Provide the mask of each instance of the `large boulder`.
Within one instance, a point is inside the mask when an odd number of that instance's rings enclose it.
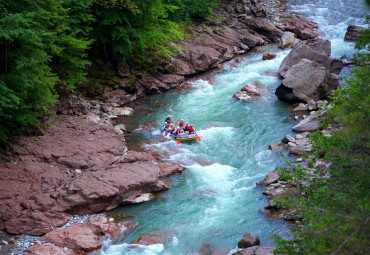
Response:
[[[318,39],[316,40],[310,40],[299,42],[283,61],[279,69],[279,74],[285,78],[282,83],[277,89],[275,93],[280,100],[291,102],[307,102],[314,100],[324,99],[328,97],[332,91],[338,87],[339,83],[339,74],[343,66],[342,61],[330,58],[331,50],[330,45],[330,41]]]
[[[331,89],[328,85],[328,75],[324,67],[310,60],[306,59],[302,59],[302,60],[291,68],[283,81],[281,86],[291,89],[292,96],[298,99],[294,101],[302,101],[307,102],[311,100],[318,100],[325,97],[329,93]]]
[[[296,44],[290,53],[284,59],[279,69],[279,74],[283,77],[285,77],[288,71],[291,67],[299,62],[304,58],[314,61],[328,68],[329,69],[332,61],[329,57],[331,53],[331,43],[327,40],[318,39],[316,40],[312,40],[302,41]]]
[[[365,30],[365,28],[358,26],[353,25],[349,25],[347,28],[347,29],[344,40],[347,41],[356,41],[360,38],[361,32]]]
[[[238,243],[238,247],[241,248],[247,248],[253,246],[259,245],[260,244],[260,240],[259,237],[253,234],[249,233],[248,233],[243,236],[243,237]]]
[[[318,115],[317,112],[315,112],[304,119],[296,125],[293,127],[293,131],[298,132],[311,132],[320,129],[321,123],[322,122],[318,119]]]

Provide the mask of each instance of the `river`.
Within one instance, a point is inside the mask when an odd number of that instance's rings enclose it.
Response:
[[[262,246],[273,245],[272,233],[287,234],[287,225],[282,221],[270,221],[258,210],[267,204],[266,198],[262,195],[262,190],[256,187],[256,183],[277,166],[284,163],[280,156],[268,150],[268,145],[282,138],[286,134],[294,135],[290,128],[297,123],[289,121],[288,105],[278,100],[273,93],[282,80],[266,73],[277,73],[280,64],[290,50],[282,50],[272,45],[238,58],[240,62],[232,61],[224,65],[222,69],[208,73],[195,79],[184,88],[171,91],[162,95],[153,96],[141,101],[134,106],[135,116],[123,120],[130,131],[136,129],[128,138],[128,149],[137,149],[140,145],[159,153],[170,161],[179,162],[187,167],[183,174],[169,179],[171,190],[162,193],[160,198],[143,204],[120,207],[111,213],[134,215],[140,226],[115,245],[106,244],[99,254],[198,254],[202,245],[209,244],[212,250],[233,250],[245,233],[252,233],[260,237]],[[332,44],[332,57],[350,56],[354,53],[353,44],[343,40],[346,29],[349,24],[363,25],[362,14],[370,13],[363,1],[355,0],[350,1],[326,0],[310,1],[289,1],[289,7],[304,16],[312,19],[319,24],[322,38],[330,40]],[[168,114],[172,114],[172,119],[177,121],[181,118],[194,124],[202,140],[179,145],[169,139],[162,139],[159,129]],[[243,102],[233,99],[232,95],[246,84],[254,81],[262,82],[266,96],[251,102]],[[129,243],[144,234],[160,231],[164,230],[170,233],[167,243],[148,246],[130,247]],[[278,57],[269,61],[261,61],[262,54],[267,51],[276,53]],[[141,129],[140,124],[151,125],[149,130]]]

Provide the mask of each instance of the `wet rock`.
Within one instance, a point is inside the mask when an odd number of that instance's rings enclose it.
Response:
[[[264,195],[266,195],[270,196],[275,195],[279,193],[283,192],[284,189],[283,188],[281,184],[277,183],[272,183],[274,184],[271,184],[265,187],[265,190],[263,192]]]
[[[276,58],[276,54],[268,52],[267,52],[263,54],[262,60],[270,60]]]
[[[259,237],[253,234],[248,233],[243,236],[243,237],[238,243],[238,247],[241,248],[247,248],[253,246],[259,245],[260,244],[260,240]]]
[[[289,135],[285,135],[285,136],[282,140],[282,141],[284,144],[288,144],[289,142],[293,142],[296,140],[294,138]]]
[[[160,169],[160,177],[166,177],[177,174],[182,174],[182,173],[185,169],[185,167],[183,167],[180,165],[168,162],[164,162],[166,163],[158,163],[158,165]]]
[[[361,32],[365,30],[365,28],[358,26],[353,25],[349,25],[347,28],[346,33],[344,39],[346,41],[356,41],[360,39],[361,33]]]
[[[309,154],[312,148],[312,144],[310,143],[308,138],[303,138],[299,139],[294,142],[289,142],[288,145],[290,152],[290,154],[298,156],[301,156]]]
[[[122,134],[127,131],[126,126],[124,124],[120,124],[116,126],[115,127],[115,128],[118,132]]]
[[[252,99],[257,96],[261,96],[263,95],[261,91],[261,83],[257,82],[254,82],[246,85],[232,96],[235,98],[244,101],[248,101]]]
[[[295,39],[295,34],[291,32],[284,32],[280,40],[280,42],[279,47],[284,49],[285,48],[293,48],[297,42],[296,37]]]
[[[165,244],[172,233],[172,232],[167,230],[164,230],[153,233],[147,234],[141,236],[137,239],[130,243],[133,244],[147,245],[160,244]]]
[[[267,186],[273,183],[274,183],[278,182],[279,178],[279,177],[278,173],[274,171],[270,171],[264,179],[258,183],[256,184],[258,185]]]
[[[269,149],[273,152],[277,152],[281,151],[285,148],[284,144],[280,141],[278,141],[274,143],[269,145]]]
[[[53,231],[48,233],[39,239],[43,241],[55,244],[61,247],[65,247],[69,248],[73,250],[81,250],[89,252],[100,249],[102,245],[99,237],[95,235],[89,227],[85,224],[73,224],[67,229],[62,229],[57,231]]]

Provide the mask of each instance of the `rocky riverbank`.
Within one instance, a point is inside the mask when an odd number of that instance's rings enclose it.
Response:
[[[279,69],[280,75],[284,78],[281,85],[277,88],[276,93],[279,99],[292,103],[292,114],[295,120],[301,120],[291,130],[299,133],[294,137],[287,135],[281,140],[270,145],[269,149],[275,152],[285,151],[297,160],[293,163],[285,170],[289,172],[298,170],[308,172],[313,177],[319,172],[324,172],[331,166],[331,162],[326,162],[319,160],[315,160],[310,156],[313,145],[310,141],[309,137],[312,132],[317,131],[321,132],[325,136],[331,136],[331,133],[340,129],[338,125],[334,126],[330,125],[323,127],[322,121],[326,113],[331,107],[328,97],[341,85],[339,74],[343,66],[348,62],[344,56],[342,59],[334,59],[330,58],[331,46],[329,41],[318,39],[299,42],[284,60]],[[305,183],[299,183],[294,180],[288,178],[283,173],[276,171],[270,171],[266,177],[267,178],[256,184],[263,187],[263,194],[268,196],[268,205],[262,210],[270,219],[283,219],[294,223],[299,224],[302,219],[302,213],[296,208],[289,206],[289,203],[306,194],[299,192],[298,185],[305,185]],[[344,40],[354,40],[359,38],[359,32],[363,29],[358,27],[356,32],[355,26],[349,26]]]
[[[314,38],[318,35],[315,24],[285,11],[285,6],[276,1],[263,2],[252,0],[250,1],[238,1],[222,6],[218,15],[219,20],[218,24],[207,26],[194,26],[191,36],[178,45],[182,49],[178,55],[165,62],[155,74],[145,73],[134,76],[132,67],[122,67],[118,72],[119,78],[118,87],[105,90],[103,98],[87,99],[80,95],[71,95],[61,98],[56,114],[43,122],[38,134],[31,136],[18,138],[11,151],[4,155],[1,167],[0,186],[0,229],[12,235],[42,235],[46,242],[58,245],[48,249],[39,244],[30,250],[31,254],[41,254],[45,248],[50,252],[56,251],[67,254],[83,251],[88,252],[101,247],[95,235],[86,235],[97,241],[93,247],[73,246],[68,244],[73,239],[70,232],[79,233],[76,229],[82,226],[70,227],[69,231],[61,230],[56,235],[53,229],[65,225],[74,214],[82,215],[107,211],[124,204],[144,202],[155,197],[153,194],[170,188],[162,181],[162,177],[180,173],[184,170],[183,166],[162,161],[155,155],[143,152],[128,151],[123,133],[125,129],[124,125],[114,127],[110,121],[120,115],[130,115],[133,109],[121,107],[125,103],[138,99],[148,94],[159,93],[180,86],[189,78],[215,68],[219,68],[222,63],[266,43],[279,42],[285,30],[293,32],[297,38],[303,39]],[[127,86],[133,82],[136,84],[135,93],[128,92]],[[83,233],[97,231],[85,227],[91,223],[85,223]],[[112,228],[123,229],[118,221]],[[65,237],[56,241],[49,236]],[[110,220],[101,220],[110,228]],[[99,235],[106,234],[102,229]]]

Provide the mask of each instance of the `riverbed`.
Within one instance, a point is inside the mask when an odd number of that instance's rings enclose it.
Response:
[[[277,74],[280,64],[290,50],[281,50],[275,45],[269,45],[224,64],[222,68],[198,77],[181,88],[159,95],[146,98],[134,105],[135,116],[121,120],[132,133],[127,138],[128,150],[141,149],[155,151],[167,160],[179,163],[187,167],[182,175],[167,179],[171,189],[163,193],[155,200],[138,205],[122,206],[111,213],[134,215],[140,227],[130,233],[120,242],[103,248],[99,254],[197,254],[202,246],[209,245],[211,249],[226,252],[235,249],[238,242],[246,232],[260,236],[261,245],[269,246],[273,245],[273,233],[286,235],[289,227],[282,221],[270,221],[258,210],[266,205],[266,200],[261,191],[255,184],[276,167],[284,164],[283,158],[267,149],[268,145],[282,138],[285,134],[296,135],[290,130],[297,122],[289,120],[288,104],[278,100],[274,94],[281,81]],[[348,58],[354,53],[353,44],[342,41],[348,24],[364,25],[361,15],[368,12],[362,1],[312,1],[290,1],[290,8],[304,16],[312,19],[319,24],[321,33],[320,38],[331,40],[332,46],[332,57],[338,58],[346,54]],[[181,119],[193,123],[202,141],[184,142],[179,145],[174,141],[161,135],[159,130],[169,113],[175,122]],[[264,96],[248,102],[238,101],[231,96],[246,84],[257,81],[262,84]],[[168,236],[167,243],[133,248],[128,244],[142,235],[163,230]],[[268,51],[278,55],[274,60],[262,61],[262,54]]]

